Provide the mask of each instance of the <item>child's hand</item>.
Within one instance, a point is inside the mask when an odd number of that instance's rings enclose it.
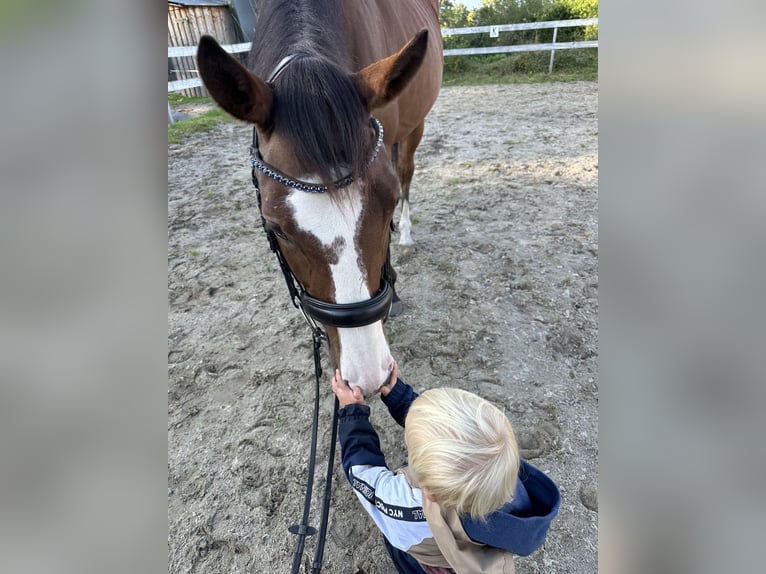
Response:
[[[397,381],[398,377],[398,364],[394,360],[391,376],[388,382],[383,385],[379,388],[380,394],[383,396],[387,396],[391,391],[395,385]]]
[[[343,379],[341,378],[340,371],[336,368],[335,375],[332,380],[332,390],[337,397],[341,407],[344,407],[350,404],[364,404],[365,400],[361,389],[358,387],[351,389]]]

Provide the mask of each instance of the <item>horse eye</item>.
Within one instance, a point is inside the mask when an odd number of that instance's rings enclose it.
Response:
[[[272,233],[279,238],[286,241],[289,240],[287,236],[284,232],[279,225],[271,222],[266,222],[265,225],[266,230]]]

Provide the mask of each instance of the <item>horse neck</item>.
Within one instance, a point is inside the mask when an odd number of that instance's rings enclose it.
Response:
[[[261,5],[253,39],[253,46],[249,59],[249,68],[262,77],[267,77],[282,59],[291,54],[298,54],[324,58],[346,68],[348,63],[348,52],[345,46],[341,28],[341,0],[264,0]]]

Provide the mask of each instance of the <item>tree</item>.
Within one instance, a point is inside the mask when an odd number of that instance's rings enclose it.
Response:
[[[544,19],[549,21],[575,19],[598,18],[598,0],[556,0],[548,9],[545,13]],[[566,28],[559,30],[557,41],[592,40],[598,38],[598,25],[594,26],[588,26],[584,28]]]
[[[457,28],[475,25],[473,22],[472,11],[469,11],[465,5],[459,2],[454,2],[451,0],[440,0],[440,18],[441,26],[448,28]]]

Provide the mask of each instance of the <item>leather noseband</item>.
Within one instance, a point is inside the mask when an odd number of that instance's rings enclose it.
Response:
[[[341,328],[350,328],[366,326],[381,320],[385,321],[390,311],[393,295],[393,291],[388,280],[382,278],[380,291],[371,298],[364,301],[346,304],[329,303],[313,298],[304,290],[300,295],[300,303],[302,310],[320,324]]]

